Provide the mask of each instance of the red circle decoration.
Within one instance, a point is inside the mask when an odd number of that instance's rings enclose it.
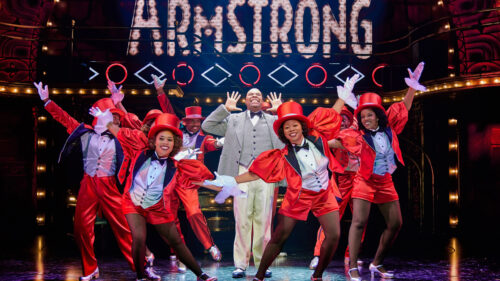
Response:
[[[122,84],[127,78],[128,74],[127,70],[125,66],[119,63],[114,63],[110,65],[109,65],[106,71],[106,76],[107,80],[110,80],[109,75],[109,70],[113,67],[118,66],[122,68],[124,72],[124,77],[121,81],[117,82],[112,81],[117,85]]]
[[[311,86],[316,87],[320,87],[326,82],[327,78],[327,73],[326,69],[319,64],[312,64],[307,70],[305,75],[306,79],[306,80]],[[318,68],[322,70],[324,74],[324,76],[323,80],[319,83],[312,83],[309,78],[308,76],[309,72],[314,68]]]
[[[388,65],[384,63],[382,64],[381,64],[374,68],[372,72],[372,80],[375,85],[379,87],[383,87],[383,85],[377,82],[375,78],[375,74],[378,70],[383,68],[387,66]]]
[[[260,71],[258,67],[251,63],[247,63],[240,69],[239,76],[240,81],[241,81],[245,86],[250,87],[255,85],[260,81],[261,75]],[[254,68],[257,72],[258,76],[256,80],[252,83],[248,83],[244,81],[241,74],[244,69],[248,68],[249,67]]]
[[[186,63],[180,63],[173,69],[172,76],[174,80],[176,80],[175,76],[175,72],[177,68],[183,67],[187,67],[190,71],[191,72],[191,76],[189,80],[186,82],[184,82],[176,81],[177,84],[181,86],[185,86],[191,83],[194,77],[194,71],[192,67]]]

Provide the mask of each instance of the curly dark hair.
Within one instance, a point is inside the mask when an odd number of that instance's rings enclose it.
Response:
[[[174,138],[174,145],[172,150],[169,156],[167,156],[173,158],[180,150],[183,144],[183,141],[181,137],[177,135],[173,132],[170,130],[166,129],[164,129],[169,131],[173,134]],[[161,132],[164,130],[157,132],[153,138],[149,138],[148,141],[149,148],[152,150],[155,150],[155,141],[157,134]]]
[[[372,109],[376,115],[379,120],[378,121],[378,126],[381,128],[386,128],[388,123],[388,119],[385,113],[381,109],[373,107],[368,108],[371,109]],[[361,130],[367,131],[367,130],[363,125],[361,121],[361,110],[357,115],[358,125]]]
[[[284,133],[283,126],[285,122],[283,122],[278,130],[278,136],[281,141],[287,145],[291,145],[290,141],[286,138]],[[308,136],[309,129],[307,126],[306,122],[300,120],[296,120],[301,124],[302,128],[302,133],[304,137]],[[292,119],[295,120],[297,119]]]

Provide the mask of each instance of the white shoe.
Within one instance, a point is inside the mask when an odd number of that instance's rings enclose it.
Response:
[[[213,246],[208,249],[210,250],[208,250],[213,260],[218,262],[221,261],[222,256],[220,251],[218,247],[214,244]]]
[[[86,276],[83,276],[78,279],[81,281],[85,281],[93,279],[95,279],[99,278],[99,270],[97,266],[96,269],[90,274]]]
[[[178,261],[177,268],[178,268],[178,272],[181,273],[185,273],[187,269],[185,264],[184,264],[180,261]]]
[[[173,261],[177,261],[177,256],[175,255],[170,255],[170,260]]]
[[[161,280],[161,276],[157,274],[156,273],[153,268],[154,267],[148,266],[145,269],[145,273],[147,277],[148,280]]]
[[[362,280],[361,276],[357,277],[352,277],[351,274],[352,271],[358,271],[358,275],[359,273],[359,272],[358,268],[352,268],[348,270],[348,275],[350,280],[353,281],[362,281]]]
[[[382,265],[378,265],[376,266],[371,263],[370,262],[369,269],[371,273],[371,277],[374,278],[375,274],[378,274],[381,278],[385,278],[390,279],[394,278],[394,273],[390,272],[382,272],[378,269],[384,266]]]
[[[152,267],[154,263],[155,257],[153,253],[149,254],[151,255],[145,257],[146,261],[148,265],[148,266]]]
[[[319,257],[318,256],[314,256],[310,263],[309,268],[309,269],[313,270],[316,269],[317,266],[319,261]]]

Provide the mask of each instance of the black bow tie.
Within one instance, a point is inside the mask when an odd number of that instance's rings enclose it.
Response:
[[[370,133],[371,136],[375,136],[378,132],[384,132],[384,129],[380,127],[378,129],[374,131],[367,129],[366,132]]]
[[[162,165],[166,162],[168,158],[161,158],[163,159],[158,158],[157,154],[155,153],[154,152],[151,158],[151,161],[157,161]]]
[[[102,133],[101,132],[101,136],[107,136],[111,138],[113,135],[111,132],[107,131],[106,131]]]
[[[305,149],[309,150],[309,144],[306,142],[305,144],[301,146],[295,145],[294,148],[297,153],[300,149]]]
[[[257,111],[259,112],[250,112],[250,116],[251,120],[254,116],[259,116],[259,118],[262,117],[262,111]]]

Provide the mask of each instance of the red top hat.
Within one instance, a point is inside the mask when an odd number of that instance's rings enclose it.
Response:
[[[169,130],[173,133],[181,137],[182,139],[183,134],[179,128],[180,124],[180,122],[178,118],[174,115],[169,113],[161,113],[155,120],[155,121],[148,134],[148,138],[154,138],[158,132],[165,130]]]
[[[382,100],[380,96],[378,94],[374,93],[366,93],[361,96],[359,100],[359,104],[354,113],[354,116],[358,116],[358,115],[363,109],[368,108],[378,108],[382,110],[385,115],[387,113],[386,112],[382,105]]]
[[[147,121],[148,121],[152,119],[156,119],[157,117],[163,113],[163,112],[157,109],[151,109],[146,115],[142,123],[143,126]]]
[[[282,125],[286,121],[292,119],[302,121],[306,123],[308,128],[311,128],[311,125],[309,119],[303,115],[303,111],[301,105],[296,102],[285,102],[278,107],[277,111],[278,119],[273,123],[273,128],[277,136],[278,134],[278,130]]]
[[[183,121],[187,119],[201,119],[201,120],[205,119],[202,115],[202,108],[199,106],[190,106],[192,107],[187,107],[185,108],[185,112],[186,116],[182,119]]]
[[[111,113],[118,114],[121,120],[125,115],[125,113],[119,109],[116,108],[111,98],[102,98],[95,102],[92,106],[98,108],[103,112],[109,109]],[[94,118],[93,123],[92,121],[92,126],[95,126],[97,122],[97,118]]]
[[[352,124],[353,120],[353,116],[354,117],[352,112],[348,110],[346,106],[343,106],[342,111],[341,109],[340,115],[346,115]]]

